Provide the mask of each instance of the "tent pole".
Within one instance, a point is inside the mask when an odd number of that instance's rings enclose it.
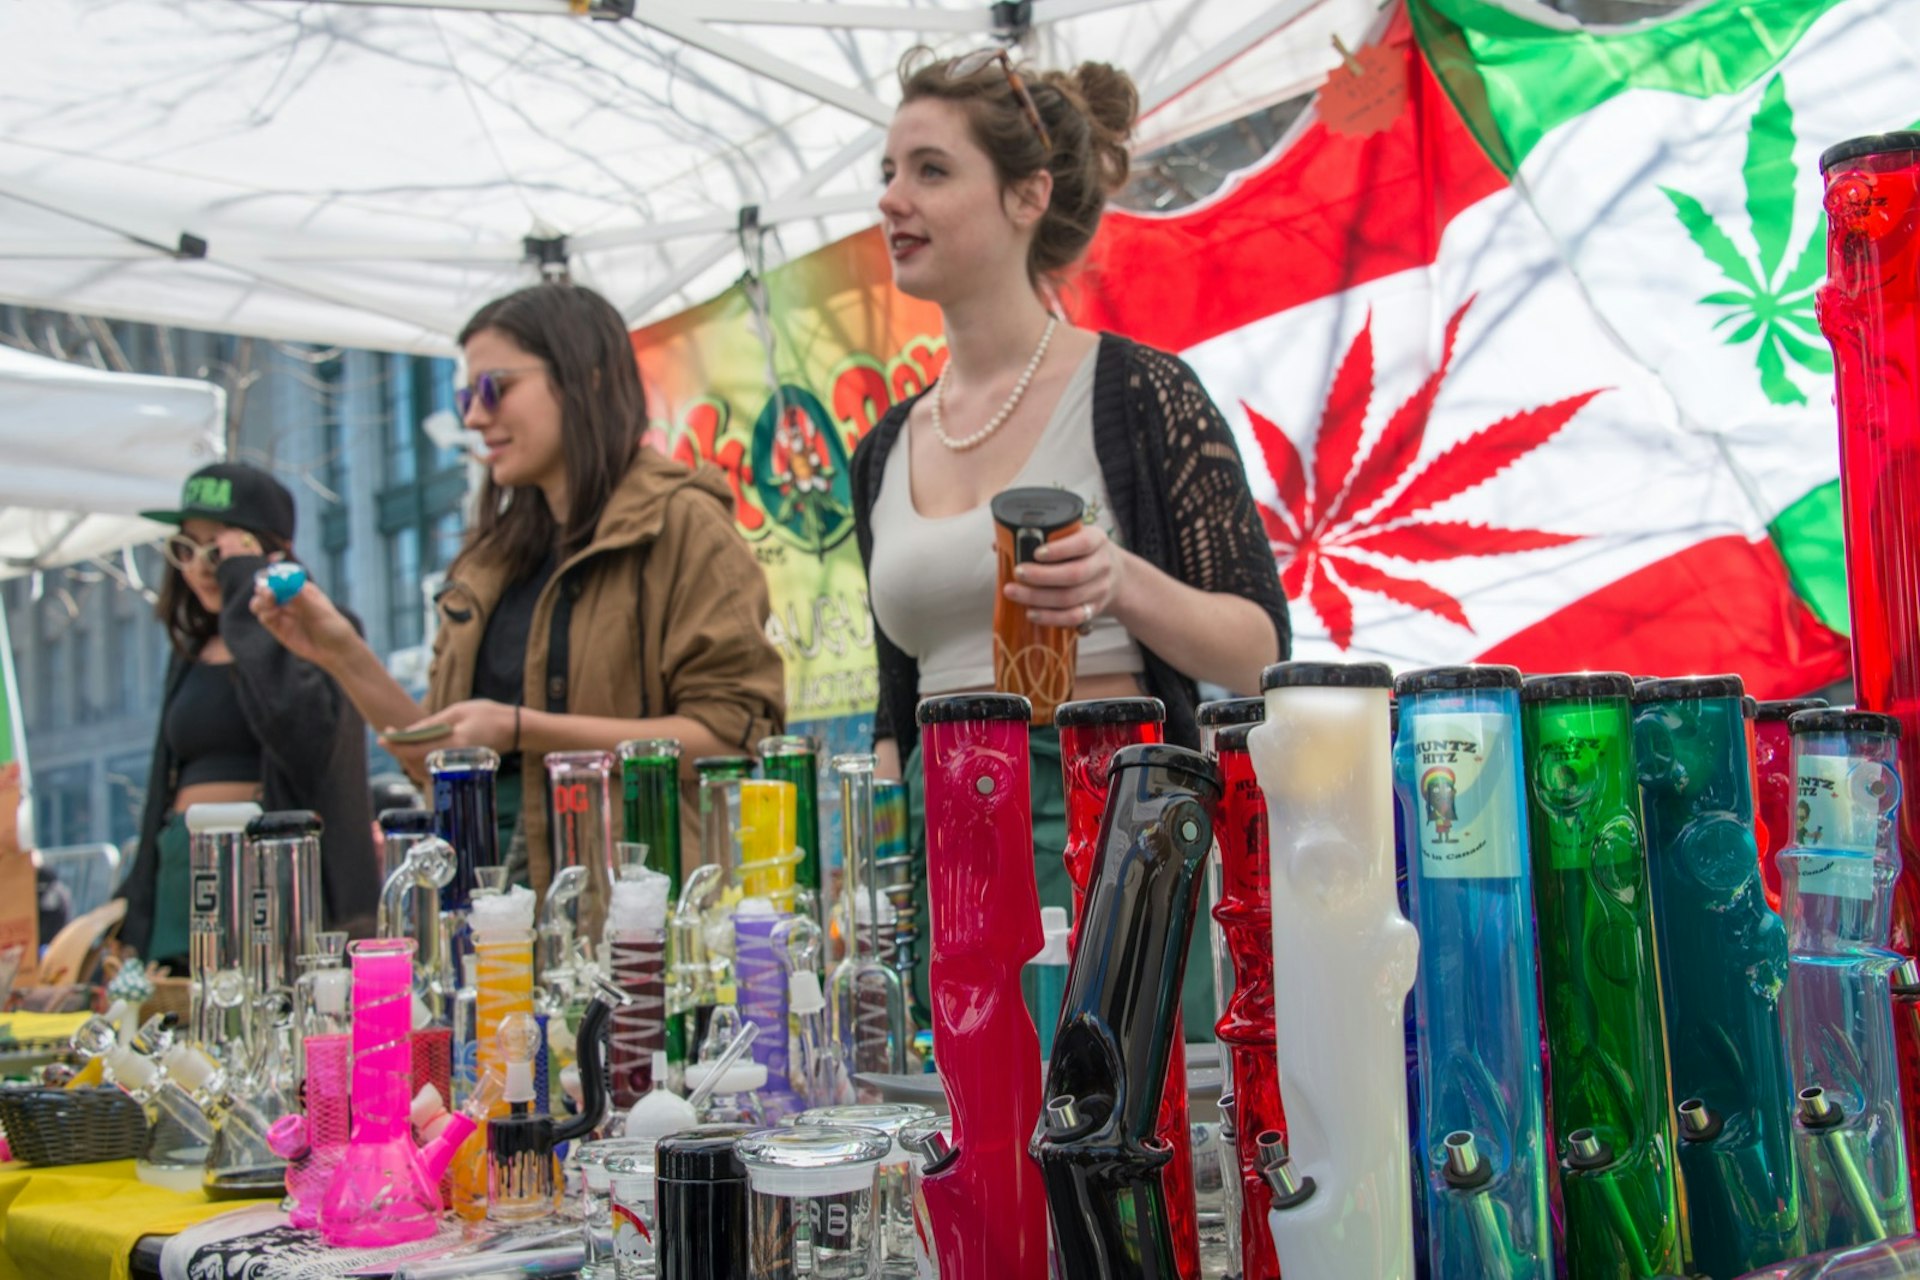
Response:
[[[1322,0],[1278,0],[1262,10],[1254,17],[1210,47],[1141,92],[1140,115],[1142,119],[1227,65],[1282,28],[1319,5]]]

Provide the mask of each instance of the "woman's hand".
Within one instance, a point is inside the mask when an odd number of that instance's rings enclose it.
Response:
[[[219,550],[221,560],[262,555],[262,547],[257,537],[246,529],[230,526],[221,527],[212,544]]]
[[[435,751],[455,747],[485,747],[504,755],[517,749],[516,707],[485,699],[473,699],[456,703],[405,727],[409,730],[443,724],[450,726],[450,732],[426,741],[414,743],[395,743],[383,735],[396,731],[396,726],[385,727],[380,742],[411,776],[424,776],[426,756]]]
[[[1067,536],[1044,544],[1037,552],[1038,561],[1015,566],[1016,581],[1005,588],[1006,597],[1027,607],[1033,622],[1043,626],[1086,629],[1100,615],[1110,612],[1120,595],[1126,571],[1125,555],[1098,525],[1084,525]]]
[[[282,645],[297,657],[325,669],[330,661],[349,651],[360,639],[352,624],[320,589],[310,581],[285,606],[277,603],[269,586],[263,580],[255,583],[250,609],[266,630]]]

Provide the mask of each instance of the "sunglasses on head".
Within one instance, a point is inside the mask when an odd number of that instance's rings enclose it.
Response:
[[[477,401],[488,413],[497,409],[503,396],[515,380],[530,373],[544,371],[540,365],[486,371],[478,375],[470,385],[455,389],[454,395],[457,411],[463,419]]]
[[[954,58],[947,64],[947,77],[951,80],[966,79],[978,73],[996,60],[1000,63],[1024,114],[1035,131],[1045,150],[1051,151],[1051,138],[1033,98],[1005,48],[994,47],[980,50]]]

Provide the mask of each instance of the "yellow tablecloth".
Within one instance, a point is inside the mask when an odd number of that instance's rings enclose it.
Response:
[[[170,1234],[222,1213],[274,1201],[244,1200],[209,1202],[202,1195],[170,1191],[138,1181],[132,1159],[107,1163],[44,1167],[0,1162],[0,1280],[129,1280],[129,1257],[136,1241],[147,1234]]]
[[[90,1012],[44,1013],[14,1011],[0,1014],[0,1030],[22,1043],[45,1043],[65,1045],[71,1037],[91,1016]]]

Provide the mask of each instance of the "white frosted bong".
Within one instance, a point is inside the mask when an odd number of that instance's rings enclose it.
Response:
[[[1277,663],[1264,674],[1266,721],[1248,733],[1248,747],[1269,814],[1276,1049],[1288,1140],[1262,1142],[1262,1165],[1275,1197],[1269,1219],[1282,1274],[1316,1280],[1413,1280],[1403,1010],[1418,964],[1417,932],[1399,910],[1395,883],[1389,707],[1390,672],[1383,664]],[[1263,1135],[1240,1134],[1241,1143],[1260,1142]]]

